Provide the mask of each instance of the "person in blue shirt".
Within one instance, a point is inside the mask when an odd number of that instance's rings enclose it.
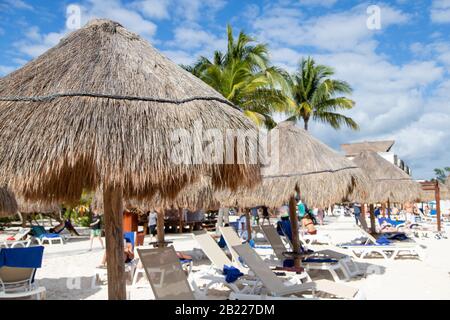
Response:
[[[359,204],[355,203],[353,206],[354,211],[354,215],[357,226],[358,225],[360,224],[360,221],[359,221],[361,213],[361,208]]]

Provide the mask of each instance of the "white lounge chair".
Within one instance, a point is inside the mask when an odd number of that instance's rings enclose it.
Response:
[[[378,244],[376,239],[370,234],[361,228],[360,227],[360,231],[367,239],[361,244],[342,244],[338,246],[349,250],[352,254],[354,256],[361,259],[372,257],[375,255],[380,256],[385,259],[389,259],[393,260],[400,257],[405,256],[413,256],[417,257],[422,261],[425,257],[424,251],[420,245],[413,241],[411,242],[394,242],[386,245]]]
[[[336,282],[342,281],[337,272],[337,270],[341,272],[345,281],[347,281],[356,276],[362,275],[363,271],[359,269],[356,263],[351,258],[351,257],[329,249],[316,251],[308,256],[305,256],[306,260],[302,261],[302,265],[308,270],[319,270],[328,271]],[[272,247],[276,257],[280,264],[286,259],[282,253],[286,251],[286,247],[274,226],[270,225],[266,225],[261,227],[268,241]],[[321,262],[320,259],[329,259],[334,260],[331,262]]]
[[[7,247],[5,248],[25,247],[29,247],[31,243],[31,238],[26,239],[31,230],[30,228],[20,228],[18,232],[13,236],[14,240],[6,240],[2,242],[2,246]]]
[[[346,299],[362,299],[364,296],[360,290],[341,284],[326,280],[321,280],[299,284],[295,284],[283,282],[281,278],[277,277],[272,271],[264,262],[260,256],[247,244],[242,244],[233,248],[245,262],[263,284],[262,290],[257,294],[248,294],[230,293],[230,299],[252,300],[279,299],[333,298]]]
[[[209,296],[203,291],[197,290],[193,291],[190,285],[185,272],[182,269],[182,267],[178,257],[173,247],[166,247],[162,248],[146,249],[137,248],[138,254],[143,265],[156,300],[202,300],[207,298],[226,299],[228,296],[219,297],[215,296]]]

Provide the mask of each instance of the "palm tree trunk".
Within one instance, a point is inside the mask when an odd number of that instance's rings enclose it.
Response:
[[[309,118],[305,118],[304,121],[304,127],[305,131],[308,131],[309,125]]]

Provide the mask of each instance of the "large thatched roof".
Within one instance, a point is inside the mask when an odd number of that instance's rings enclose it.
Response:
[[[18,211],[21,213],[56,213],[60,211],[61,209],[60,205],[59,205],[55,203],[49,203],[42,201],[28,201],[24,199],[20,196],[17,200],[18,204]]]
[[[345,152],[347,156],[355,156],[364,151],[383,152],[387,152],[391,149],[395,142],[396,141],[389,140],[387,141],[368,141],[346,144],[342,144],[341,147]]]
[[[18,207],[16,199],[14,195],[9,189],[5,187],[1,187],[0,190],[0,217],[3,217],[15,215],[18,211]]]
[[[79,199],[83,188],[95,190],[103,185],[122,187],[125,198],[134,197],[143,198],[159,191],[165,196],[174,197],[181,188],[203,174],[211,176],[214,187],[235,187],[258,180],[260,166],[246,163],[237,164],[186,164],[180,161],[184,156],[177,151],[192,151],[192,141],[201,146],[203,132],[207,129],[219,129],[224,136],[226,130],[255,130],[253,123],[212,88],[165,57],[139,36],[128,31],[119,24],[108,20],[94,20],[85,27],[70,34],[56,46],[20,69],[0,79],[0,177],[28,199],[34,200],[45,199],[51,201],[75,201]],[[191,139],[177,139],[173,132],[185,128],[191,135]],[[192,129],[197,124],[203,127],[204,131]]]
[[[420,196],[420,200],[424,202],[435,201],[436,199],[435,191],[433,190],[423,190],[427,188],[422,187],[422,188]],[[445,183],[439,182],[438,181],[440,193],[440,199],[443,200],[450,200],[450,189]]]
[[[220,207],[220,205],[216,198],[216,195],[209,177],[200,177],[197,181],[183,188],[174,199],[169,199],[165,198],[158,192],[155,196],[150,199],[140,200],[128,199],[124,204],[125,209],[130,210],[138,208],[144,212],[155,209],[162,208],[168,209],[175,208],[185,208],[194,211],[200,209],[216,209]],[[103,193],[100,189],[95,193],[92,204],[92,207],[99,210],[103,210]]]
[[[290,197],[295,194],[295,189],[299,189],[301,199],[306,202],[308,206],[323,207],[345,201],[351,192],[354,198],[366,198],[365,190],[368,180],[362,171],[353,163],[310,135],[304,130],[298,127],[292,122],[282,122],[275,128],[269,132],[269,147],[271,158],[270,164],[262,169],[263,180],[261,185],[250,191],[240,191],[235,193],[221,194],[220,201],[230,203],[230,199],[234,197],[238,205],[245,207],[250,207],[260,205],[266,205],[270,207],[275,207],[287,203]]]
[[[359,167],[364,170],[371,180],[369,196],[367,200],[371,203],[386,202],[388,201],[398,203],[402,203],[416,200],[420,198],[421,192],[421,188],[420,184],[412,180],[408,174],[373,151],[363,151],[352,160]]]

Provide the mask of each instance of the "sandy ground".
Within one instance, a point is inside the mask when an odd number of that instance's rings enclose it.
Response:
[[[450,299],[450,239],[415,239],[419,243],[426,246],[426,257],[423,262],[416,259],[405,259],[390,261],[379,259],[371,259],[357,260],[361,267],[369,268],[370,273],[363,278],[346,282],[351,286],[362,289],[368,299]],[[88,251],[89,239],[85,237],[78,239],[72,239],[63,245],[45,246],[43,265],[36,275],[36,279],[41,286],[45,286],[47,290],[47,299],[57,300],[78,299],[107,299],[107,288],[106,283],[96,281],[96,266],[100,264],[104,252],[98,242],[94,242],[94,250]],[[353,220],[349,218],[332,219],[328,218],[325,225],[319,228],[319,233],[329,234],[335,243],[343,243],[362,236],[353,225]],[[189,234],[177,235],[169,235],[165,238],[174,242],[174,249],[192,254],[195,260],[193,271],[208,267],[209,261],[205,259],[197,244]],[[145,287],[137,288],[128,287],[129,299],[152,299],[153,295],[145,277],[138,282]],[[319,274],[314,273],[313,277],[325,278],[326,274]],[[0,240],[7,236],[4,232],[0,236]],[[148,243],[151,239],[147,238],[144,243]],[[320,245],[313,248],[320,249]]]

